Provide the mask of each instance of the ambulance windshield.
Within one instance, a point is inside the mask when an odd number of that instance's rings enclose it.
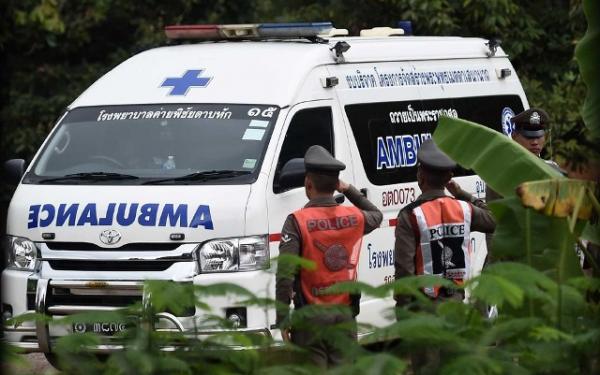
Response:
[[[202,183],[235,184],[251,183],[256,179],[279,109],[275,106],[251,105],[230,105],[203,104],[199,105],[149,105],[75,108],[65,116],[45,146],[30,173],[25,176],[24,183],[56,184],[195,184]]]

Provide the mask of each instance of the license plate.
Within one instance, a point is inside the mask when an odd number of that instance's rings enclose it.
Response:
[[[73,333],[83,333],[90,332],[105,335],[111,336],[120,332],[124,331],[128,328],[128,324],[124,322],[96,322],[92,323],[73,323]]]

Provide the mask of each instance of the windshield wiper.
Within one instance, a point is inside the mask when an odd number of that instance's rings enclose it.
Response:
[[[68,174],[64,176],[49,178],[38,181],[39,184],[64,180],[90,180],[95,181],[118,180],[124,180],[139,179],[139,177],[134,175],[123,174],[110,172],[105,172],[100,171],[96,172],[85,172],[72,174]]]
[[[239,176],[246,175],[251,173],[250,171],[230,170],[210,170],[208,171],[200,171],[185,175],[177,177],[168,178],[148,181],[141,184],[145,185],[158,184],[165,182],[190,181],[205,181]]]

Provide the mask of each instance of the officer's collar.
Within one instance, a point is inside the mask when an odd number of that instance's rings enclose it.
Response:
[[[305,206],[305,207],[326,206],[334,206],[338,204],[332,196],[329,197],[320,197],[311,199]]]
[[[433,190],[428,190],[428,191],[421,194],[420,198],[424,199],[433,198],[443,197],[446,196],[445,191],[442,189],[431,189]]]

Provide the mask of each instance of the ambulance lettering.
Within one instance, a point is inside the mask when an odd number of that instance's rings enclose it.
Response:
[[[417,151],[423,141],[431,138],[431,133],[421,133],[423,134],[402,135],[379,137],[377,139],[377,170],[386,169],[408,167],[415,166],[417,162]]]
[[[71,204],[62,203],[57,205],[49,204],[30,205],[27,225],[29,229],[53,226],[109,226],[115,223],[121,226],[129,226],[136,223],[142,226],[153,227],[157,226],[186,227],[194,228],[203,227],[208,230],[214,229],[209,205],[198,205],[195,210],[190,210],[188,204],[181,204],[177,205],[171,204],[147,203],[143,204],[135,203],[109,203],[105,209],[99,209],[95,203],[81,204],[77,203]]]
[[[378,268],[389,267],[394,265],[394,253],[393,249],[379,251],[377,250],[372,250],[372,244],[369,243],[367,246],[368,252],[369,268],[371,269]]]
[[[384,68],[379,68],[374,65],[372,74],[370,71],[364,72],[359,71],[347,73],[345,76],[348,88],[353,89],[380,87],[424,86],[432,85],[455,84],[468,83],[489,82],[491,78],[490,72],[488,68],[465,69],[459,69],[439,71],[417,71],[415,67],[412,72],[403,70],[383,72]]]

